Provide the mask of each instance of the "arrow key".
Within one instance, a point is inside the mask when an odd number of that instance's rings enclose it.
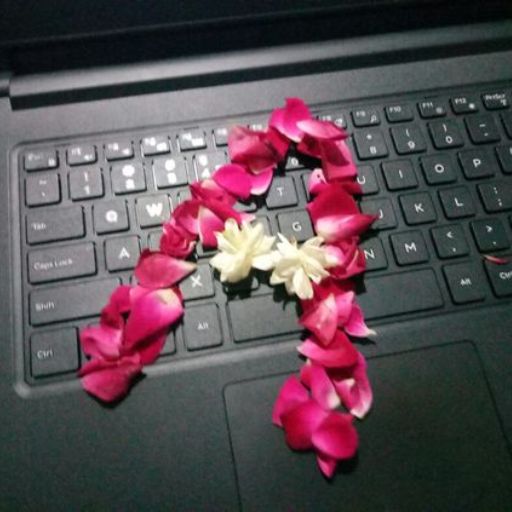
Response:
[[[463,256],[469,254],[469,247],[462,227],[458,225],[450,225],[431,229],[431,234],[439,257],[443,259],[453,258]]]
[[[471,227],[476,244],[481,252],[489,252],[509,248],[510,244],[508,237],[502,222],[498,219],[486,219],[482,220],[471,222]]]

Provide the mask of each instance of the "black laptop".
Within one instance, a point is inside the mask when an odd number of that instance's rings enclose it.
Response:
[[[0,510],[339,511],[511,511],[512,505],[512,13],[509,1],[473,2],[430,0],[204,2],[128,1],[31,1],[1,2],[0,27],[0,321]],[[287,97],[303,97],[315,115],[347,128],[362,187],[361,210],[379,215],[363,246],[368,271],[358,283],[358,300],[378,337],[357,344],[366,359],[375,397],[371,413],[356,425],[360,441],[356,457],[340,464],[330,481],[318,471],[313,453],[291,451],[271,418],[274,399],[286,378],[299,370],[297,310],[256,275],[237,288],[223,286],[207,264],[211,253],[199,247],[196,272],[182,284],[186,308],[183,322],[169,334],[161,356],[119,405],[102,405],[83,391],[75,372],[87,361],[78,344],[78,329],[95,322],[111,291],[120,283],[131,284],[134,265],[141,249],[158,247],[160,224],[187,195],[187,185],[203,178],[227,159],[227,134],[232,125],[264,126],[272,109],[282,105]],[[312,235],[305,209],[309,163],[290,157],[277,173],[288,193],[248,205],[273,233]],[[130,162],[136,174],[130,185],[116,174],[119,163]],[[186,132],[199,142],[190,149],[176,144]],[[173,160],[176,171],[169,181],[163,162]],[[375,151],[363,145],[368,135],[380,141]],[[148,204],[162,211],[152,216]],[[500,265],[485,257],[498,256]]]

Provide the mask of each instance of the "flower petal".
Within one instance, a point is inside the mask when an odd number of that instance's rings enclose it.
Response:
[[[173,211],[173,218],[178,225],[187,231],[192,235],[197,235],[199,231],[198,220],[198,214],[200,203],[197,199],[188,199],[179,204]]]
[[[329,413],[323,409],[313,400],[310,400],[281,415],[281,419],[285,433],[286,441],[291,448],[297,450],[306,450],[313,447],[312,440],[313,434],[319,425],[328,417]]]
[[[199,237],[204,248],[213,248],[217,247],[216,233],[224,230],[224,221],[209,209],[201,206],[199,210],[199,215],[198,219],[199,225]]]
[[[376,336],[377,332],[367,327],[365,322],[363,313],[361,309],[358,304],[354,302],[352,306],[351,313],[349,317],[344,325],[344,329],[349,335],[362,338],[365,338],[369,336]]]
[[[298,128],[297,123],[300,121],[310,119],[311,115],[309,109],[301,99],[297,98],[287,98],[285,107],[276,109],[272,112],[269,123],[269,126],[274,128],[291,140],[295,142],[299,142],[303,136],[303,132]]]
[[[483,257],[486,260],[492,263],[499,265],[504,265],[509,263],[511,261],[507,258],[499,257],[485,254]]]
[[[196,264],[181,259],[177,259],[162,253],[144,250],[140,257],[134,272],[136,278],[140,285],[146,288],[153,289],[168,288],[180,281],[196,269]]]
[[[126,323],[124,344],[128,350],[145,341],[158,333],[162,332],[180,318],[183,313],[183,306],[179,295],[172,289],[164,289],[160,290],[153,290],[137,299],[132,306],[132,311]]]
[[[360,235],[366,231],[375,220],[375,216],[371,215],[361,214],[346,215],[342,214],[334,216],[324,217],[317,220],[315,224],[315,230],[318,235],[328,242],[340,240]]]
[[[124,326],[124,320],[123,315],[129,312],[131,307],[130,297],[131,287],[126,285],[121,285],[114,290],[110,296],[108,304],[101,310],[101,324],[120,329]]]
[[[338,321],[338,315],[335,297],[334,297],[333,293],[326,298],[318,302],[315,307],[304,313],[299,319],[299,323],[312,332],[323,345],[328,345],[333,339],[337,329]]]
[[[274,166],[270,166],[257,174],[250,174],[251,186],[250,193],[254,195],[262,195],[267,191],[271,184],[273,178],[274,170]]]
[[[328,368],[341,368],[351,366],[355,364],[357,360],[357,351],[342,331],[337,330],[334,341],[330,344],[328,348],[324,348],[310,338],[305,340],[298,348],[299,353],[312,360],[313,362]]]
[[[140,357],[140,361],[142,365],[148,365],[154,363],[159,357],[167,339],[168,331],[166,327],[162,332],[159,332],[145,340],[141,343],[137,345],[136,350]]]
[[[311,173],[308,178],[308,191],[310,195],[315,195],[321,192],[327,188],[325,187],[329,187],[323,171],[321,168],[316,168]]]
[[[323,474],[329,479],[333,476],[337,466],[337,460],[333,458],[329,457],[325,455],[320,452],[317,452],[317,462],[320,469]]]
[[[213,175],[213,180],[219,185],[238,198],[245,199],[249,198],[251,193],[252,183],[248,171],[242,166],[235,164],[227,164],[219,168]]]
[[[94,359],[89,362],[80,370],[79,374],[82,386],[88,393],[105,402],[114,402],[119,400],[127,394],[135,377],[143,370],[137,354],[114,361],[107,361],[99,359]]]
[[[353,178],[357,176],[357,169],[352,159],[352,156],[348,147],[342,139],[338,141],[323,141],[320,146],[321,150],[322,167],[327,181],[344,180],[348,178]]]
[[[290,376],[281,387],[277,398],[274,404],[272,415],[272,420],[275,425],[282,427],[281,415],[288,413],[299,405],[308,401],[309,397],[307,392],[303,385],[298,380],[296,376]]]
[[[354,456],[357,450],[358,444],[358,438],[356,430],[353,425],[353,420],[352,415],[335,412],[331,412],[327,418],[316,428],[312,435],[312,441],[314,446],[318,451],[327,456],[338,460],[350,458]]]
[[[120,356],[123,336],[123,330],[119,328],[115,328],[108,325],[94,325],[83,328],[80,332],[80,342],[83,352],[87,355],[91,357],[107,359],[115,359]]]
[[[163,253],[176,258],[185,258],[195,249],[195,236],[190,234],[188,231],[178,224],[173,217],[171,220],[164,223],[162,235],[160,239],[160,251]]]
[[[343,129],[328,121],[324,121],[312,118],[303,120],[297,122],[297,127],[306,134],[316,139],[324,139],[332,141],[345,139],[349,136]]]
[[[322,407],[327,410],[332,410],[339,406],[341,402],[336,390],[327,373],[324,367],[317,364],[312,364],[310,378],[312,396],[318,403]]]

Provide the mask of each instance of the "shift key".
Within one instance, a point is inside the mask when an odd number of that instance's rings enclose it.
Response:
[[[43,212],[32,213],[27,215],[26,219],[27,243],[33,244],[80,238],[85,235],[85,226],[82,206],[74,206],[72,207],[51,209]]]
[[[75,319],[85,318],[98,315],[112,292],[120,283],[119,279],[98,280],[85,283],[54,287],[31,291],[30,296],[30,323],[34,326]]]

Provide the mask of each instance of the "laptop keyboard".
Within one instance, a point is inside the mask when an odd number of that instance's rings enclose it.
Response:
[[[451,91],[435,96],[404,96],[368,101],[368,105],[350,104],[327,106],[314,110],[320,118],[334,121],[352,134],[350,143],[359,166],[359,181],[364,192],[359,205],[363,212],[378,214],[373,230],[362,244],[368,267],[358,298],[368,319],[385,321],[502,303],[512,298],[512,264],[497,265],[485,262],[483,254],[508,255],[512,241],[512,91],[503,84],[478,90]],[[94,322],[112,290],[120,283],[132,283],[132,271],[142,248],[158,249],[160,225],[188,195],[187,184],[210,177],[216,168],[227,162],[227,134],[230,126],[239,122],[260,129],[267,116],[260,116],[207,122],[185,127],[164,127],[18,148],[17,152],[20,205],[19,210],[22,316],[19,327],[24,364],[24,379],[33,386],[72,378],[84,360],[78,345],[78,329]],[[228,287],[217,281],[208,263],[211,252],[197,248],[198,269],[181,284],[187,307],[182,324],[169,335],[160,360],[169,363],[294,337],[300,332],[295,301],[286,300],[282,290],[269,287],[265,274],[256,273],[244,281]],[[313,161],[291,154],[278,172],[266,197],[238,206],[255,213],[270,235],[278,231],[302,241],[314,235],[305,207],[307,199],[306,183]]]

